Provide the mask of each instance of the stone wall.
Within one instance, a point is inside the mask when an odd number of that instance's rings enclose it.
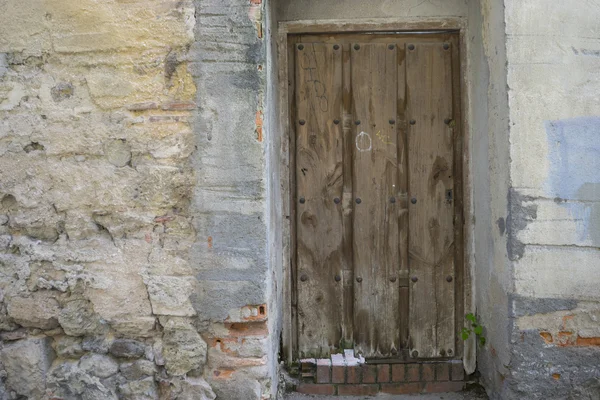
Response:
[[[264,147],[262,108],[264,93],[263,4],[256,0],[190,0],[126,1],[2,0],[0,4],[0,368],[0,399],[62,399],[214,399],[269,399],[272,379],[276,374],[277,335],[271,340],[268,335],[267,274]]]

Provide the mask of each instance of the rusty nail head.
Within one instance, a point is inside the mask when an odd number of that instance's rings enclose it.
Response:
[[[298,44],[298,49],[301,50],[305,49],[304,48],[304,47],[301,43],[299,46]]]
[[[415,48],[416,47],[412,44],[409,44],[408,47],[409,50],[414,50]]]
[[[415,350],[413,351],[412,352],[412,358],[417,358],[419,353],[417,352],[419,351]]]
[[[337,44],[336,44],[333,46],[334,50],[339,50],[340,46]]]
[[[448,50],[450,47],[448,43],[444,43],[443,48],[446,50]]]
[[[411,279],[412,282],[417,282],[418,280],[419,279],[415,276],[414,275]]]
[[[339,119],[335,119],[334,122],[334,124],[338,125],[340,122],[340,120]]]
[[[410,123],[411,125],[415,125],[416,124],[416,120],[412,119],[411,118]]]
[[[339,204],[340,202],[340,198],[336,197],[335,199],[334,197],[334,202],[335,204]]]
[[[305,203],[305,199],[304,197],[300,197],[299,200],[300,203],[303,204]]]
[[[358,204],[359,204],[363,201],[359,198],[356,198],[355,202]]]
[[[357,276],[356,281],[360,283],[360,281],[361,283],[363,279],[362,278],[362,277],[358,277]]]
[[[395,45],[393,44],[389,44],[388,47],[391,51],[392,50],[395,48]]]
[[[336,275],[334,279],[335,279],[336,283],[337,282],[341,281],[341,277],[338,275]]]
[[[448,125],[451,123],[452,119],[448,118],[447,117],[444,121],[445,124]]]
[[[417,202],[417,200],[414,196],[411,200],[412,205],[413,204],[416,204]]]
[[[391,197],[390,200],[391,203],[395,203],[396,201],[395,197]]]
[[[303,274],[300,279],[300,280],[304,282],[308,280],[308,279],[307,275]]]
[[[361,121],[360,120],[356,120],[355,123],[355,125],[360,125],[361,123]]]
[[[451,276],[447,276],[446,280],[448,281],[446,282],[451,282],[453,281],[453,277]]]
[[[395,124],[396,121],[394,119],[390,119],[389,122],[390,126],[391,125]]]
[[[355,44],[354,47],[355,50],[359,50],[360,49],[360,45],[359,44]]]
[[[391,277],[390,280],[392,282],[396,282],[397,278],[395,277]]]
[[[305,125],[305,120],[301,120],[303,119],[299,120],[299,124],[301,125]]]

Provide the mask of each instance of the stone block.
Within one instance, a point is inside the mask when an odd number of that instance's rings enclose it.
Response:
[[[158,398],[158,396],[156,384],[153,378],[147,378],[145,379],[128,382],[119,386],[119,392],[122,399],[127,400],[154,400]]]
[[[0,359],[7,374],[6,382],[6,386],[11,390],[22,396],[33,399],[38,398],[42,398],[45,392],[46,381],[46,377],[55,355],[50,344],[51,339],[47,338],[31,338],[5,344],[4,348],[0,352]]]
[[[145,345],[142,343],[134,340],[126,339],[116,339],[111,345],[109,351],[113,356],[120,358],[139,358],[145,355]]]
[[[122,363],[119,367],[120,372],[126,379],[131,380],[137,380],[148,377],[153,377],[157,370],[155,363],[150,361],[141,359],[131,363]]]
[[[90,302],[86,300],[71,300],[61,310],[58,317],[58,322],[68,336],[82,336],[96,334],[106,330],[106,327],[101,324],[98,317],[94,312]]]
[[[58,320],[58,316],[60,308],[58,301],[56,299],[57,293],[48,291],[37,291],[30,294],[26,297],[22,296],[13,297],[7,300],[7,308],[8,314],[15,322],[24,327],[46,329],[53,329],[59,326]]]
[[[147,279],[148,292],[154,315],[187,316],[194,316],[196,313],[189,299],[194,290],[193,281],[194,277],[158,276],[149,276]]]
[[[82,339],[78,337],[64,336],[55,338],[54,344],[54,349],[58,357],[67,358],[77,358],[84,354],[84,350],[82,346]]]
[[[166,322],[163,332],[163,356],[165,360],[167,370],[169,374],[177,376],[185,375],[189,371],[200,368],[206,363],[207,351],[207,344],[198,333],[193,326],[186,321],[170,319]]]
[[[99,378],[107,378],[115,374],[119,371],[119,365],[112,358],[105,355],[97,354],[89,354],[81,358],[79,365],[81,369],[90,375],[95,376]]]

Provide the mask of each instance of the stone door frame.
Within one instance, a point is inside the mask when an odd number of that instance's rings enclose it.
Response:
[[[371,33],[380,32],[395,33],[455,31],[459,33],[461,70],[460,74],[463,144],[463,153],[464,243],[464,298],[464,313],[474,311],[473,297],[474,287],[472,280],[474,264],[474,247],[472,219],[474,214],[473,205],[473,178],[470,166],[472,139],[469,123],[472,119],[469,98],[469,51],[467,42],[468,32],[466,19],[458,17],[434,18],[406,18],[389,19],[318,20],[281,22],[278,25],[277,40],[277,49],[278,81],[276,86],[278,106],[277,124],[276,128],[281,137],[280,167],[281,171],[281,202],[283,214],[282,241],[283,256],[282,323],[282,357],[288,366],[294,362],[297,335],[294,321],[292,280],[292,258],[295,252],[294,227],[293,174],[293,127],[289,122],[289,110],[288,79],[292,66],[288,65],[289,53],[294,48],[289,45],[290,35],[328,33],[334,34],[351,33]],[[472,373],[475,369],[476,357],[474,340],[469,339],[465,344],[463,352],[463,360],[467,373]]]

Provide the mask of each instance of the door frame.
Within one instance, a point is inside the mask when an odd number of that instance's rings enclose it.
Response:
[[[468,33],[466,19],[458,17],[436,18],[414,18],[379,19],[323,20],[287,21],[278,23],[277,42],[277,56],[278,80],[277,89],[278,129],[281,136],[280,162],[281,174],[281,200],[283,216],[282,239],[283,258],[282,323],[282,344],[281,355],[287,366],[297,361],[294,357],[297,353],[297,328],[295,310],[295,300],[293,260],[295,252],[295,234],[294,169],[295,133],[294,126],[290,124],[290,113],[289,78],[293,65],[289,65],[290,43],[290,35],[309,34],[317,34],[372,33],[381,32],[407,34],[426,31],[434,33],[452,31],[458,33],[459,38],[461,134],[463,147],[462,152],[463,240],[462,268],[463,284],[462,296],[464,305],[457,312],[465,313],[474,311],[472,278],[474,265],[474,245],[472,223],[473,214],[472,193],[473,189],[470,158],[471,136],[468,122],[470,118],[468,82]],[[462,355],[464,365],[467,372],[475,371],[476,355],[475,341],[471,338],[464,343]],[[457,330],[464,326],[458,323]]]

